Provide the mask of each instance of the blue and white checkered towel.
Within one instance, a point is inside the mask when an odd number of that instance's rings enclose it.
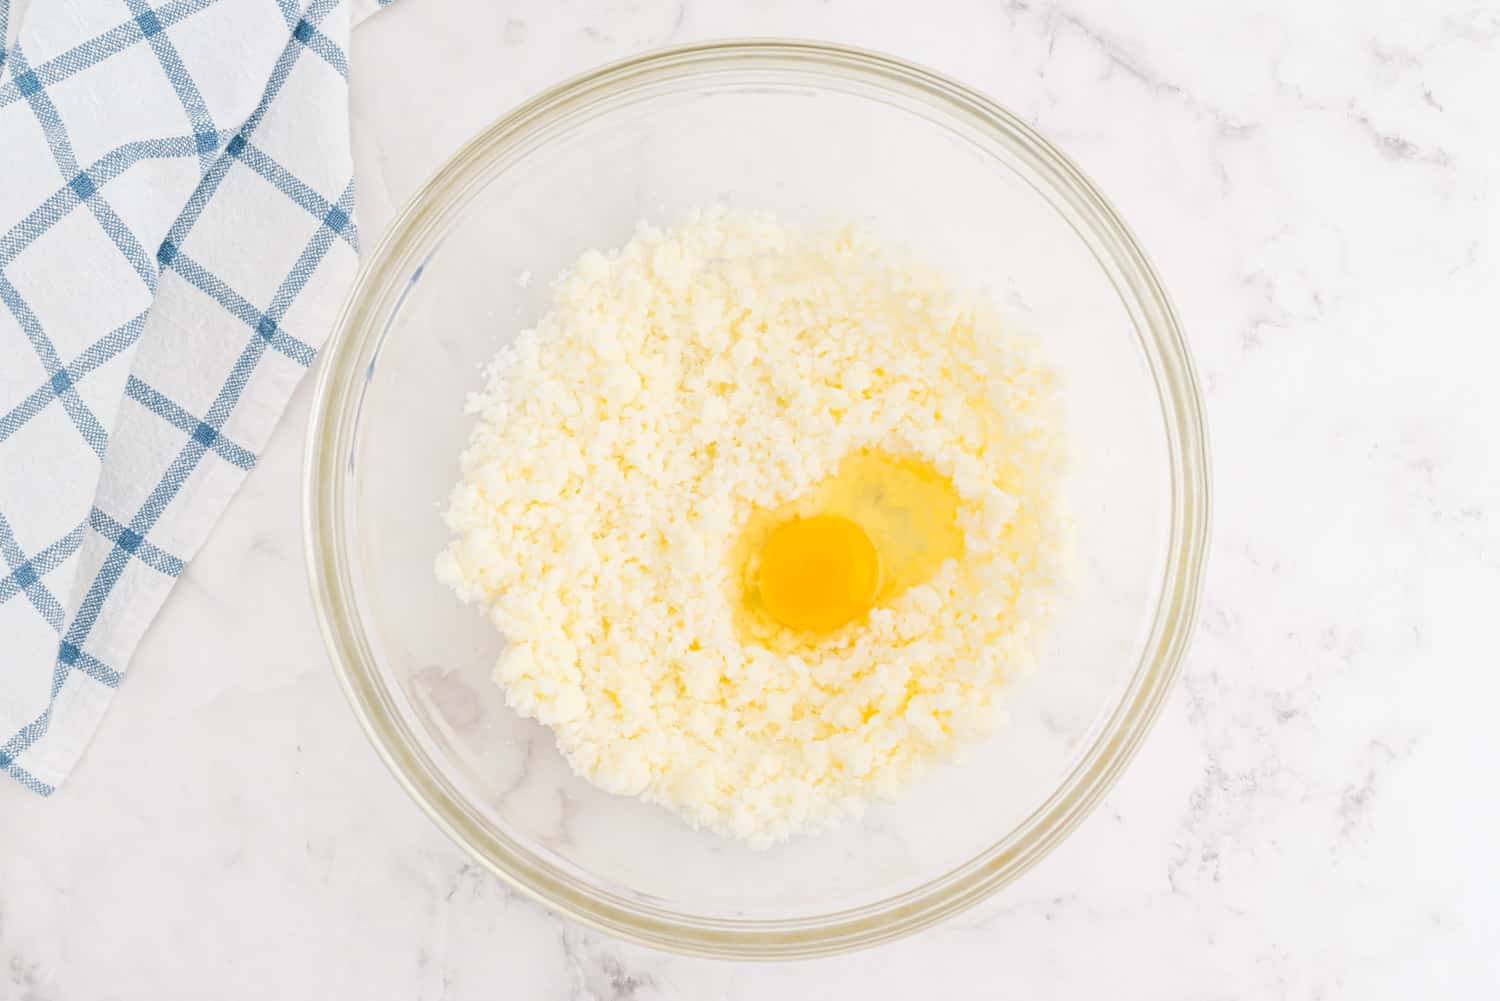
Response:
[[[383,0],[33,0],[11,26],[11,0],[0,0],[0,39],[16,38],[0,56],[0,768],[35,792],[48,795],[73,767],[103,714],[144,630],[246,474],[328,330],[356,266],[346,53],[351,24]]]

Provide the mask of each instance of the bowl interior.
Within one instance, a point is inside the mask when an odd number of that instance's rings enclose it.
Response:
[[[402,296],[380,317],[360,390],[347,401],[358,423],[339,464],[347,487],[341,527],[353,591],[349,613],[367,643],[373,680],[390,703],[410,752],[443,781],[487,840],[520,846],[536,865],[622,904],[688,923],[796,922],[877,905],[941,879],[1017,833],[1077,765],[1137,677],[1163,590],[1173,507],[1171,460],[1161,398],[1128,302],[1060,193],[1027,151],[943,102],[883,78],[773,62],[650,77],[566,104],[487,152],[479,180],[454,196],[416,241]],[[1037,335],[1065,382],[1071,462],[1068,496],[1076,524],[1076,576],[1054,622],[1039,670],[1012,686],[1006,723],[996,737],[845,827],[761,852],[691,829],[661,808],[607,794],[571,775],[546,729],[510,711],[489,676],[502,642],[479,611],[462,605],[433,578],[433,558],[447,539],[440,517],[472,421],[463,414],[465,395],[481,387],[481,365],[548,308],[550,279],[585,250],[624,244],[639,219],[671,223],[692,207],[716,203],[773,209],[790,221],[861,220],[987,292],[1018,325]]]

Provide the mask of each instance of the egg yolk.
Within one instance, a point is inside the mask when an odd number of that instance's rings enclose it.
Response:
[[[880,583],[880,560],[875,544],[857,523],[836,515],[824,514],[786,521],[770,531],[760,553],[759,590],[769,616],[788,628],[819,633],[832,630],[864,614],[874,602]]]

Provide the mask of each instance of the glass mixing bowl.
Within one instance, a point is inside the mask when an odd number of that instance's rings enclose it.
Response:
[[[1168,692],[1192,628],[1205,548],[1209,485],[1199,393],[1181,332],[1159,281],[1123,222],[1079,170],[1037,133],[986,97],[924,69],[885,56],[820,44],[733,41],[658,52],[592,72],[510,111],[454,155],[403,210],[365,264],[321,364],[305,464],[305,542],[315,603],[334,665],[370,738],[408,792],[446,833],[494,873],[556,909],[626,939],[702,955],[757,958],[819,955],[870,945],[926,926],[984,898],[1037,862],[1094,806],[1132,755]],[[787,220],[862,220],[987,291],[1015,323],[1037,334],[1064,380],[1072,470],[1067,488],[1076,525],[1076,578],[1054,621],[1039,669],[1011,688],[1007,721],[993,739],[848,826],[761,851],[690,828],[667,810],[603,792],[571,774],[546,729],[512,712],[489,677],[502,641],[485,618],[434,580],[433,559],[447,538],[440,517],[470,425],[463,398],[482,384],[481,364],[548,307],[548,280],[586,249],[623,245],[640,219],[671,223],[690,208],[717,203],[774,210]]]

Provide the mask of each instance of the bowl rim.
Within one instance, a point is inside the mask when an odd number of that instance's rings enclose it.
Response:
[[[447,158],[397,213],[376,248],[363,259],[323,354],[306,436],[302,480],[303,544],[315,612],[331,663],[363,730],[398,782],[437,826],[481,865],[527,896],[589,926],[635,943],[710,958],[782,959],[824,956],[875,945],[921,930],[976,904],[1026,872],[1068,835],[1111,788],[1151,727],[1178,674],[1194,628],[1206,559],[1210,512],[1209,459],[1201,391],[1176,313],[1155,271],[1129,228],[1089,179],[1041,135],[992,99],[939,73],[886,54],[832,43],[781,39],[730,39],[658,49],[588,71],[542,92],[502,115]],[[375,351],[437,234],[471,189],[486,183],[500,161],[535,146],[538,131],[591,103],[654,82],[734,68],[811,70],[890,88],[940,109],[1006,146],[1053,187],[1046,195],[1088,244],[1116,287],[1149,363],[1160,404],[1171,474],[1169,540],[1155,613],[1132,679],[1090,746],[1055,792],[1009,835],[956,869],[899,895],[849,910],[803,918],[747,921],[701,918],[642,904],[587,884],[510,839],[487,831],[409,738],[389,695],[378,681],[369,644],[360,629],[341,517],[348,505],[345,457],[357,431],[358,405]]]

